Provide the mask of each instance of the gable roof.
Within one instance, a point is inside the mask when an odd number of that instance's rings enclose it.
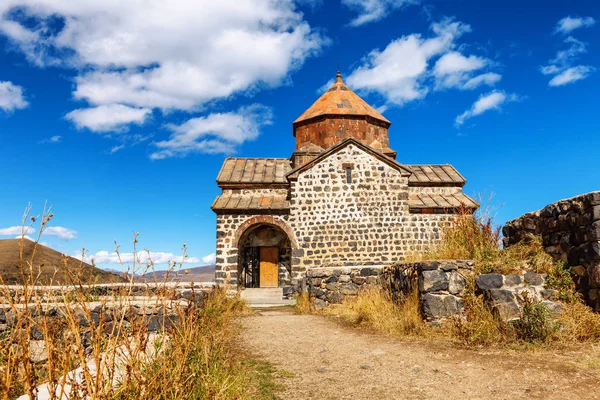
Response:
[[[287,184],[286,174],[291,170],[290,160],[286,158],[226,158],[217,177],[217,182],[219,185],[252,184],[258,185],[262,184],[283,185]]]
[[[311,168],[326,158],[351,144],[352,144],[391,167],[401,172],[402,176],[410,176],[413,172],[393,159],[377,151],[354,138],[347,138],[328,149],[309,162],[289,172],[287,175],[287,180],[296,180],[299,174]]]
[[[413,174],[409,177],[409,186],[438,186],[443,185],[462,186],[466,183],[466,179],[450,164],[446,164],[436,165],[432,164],[428,165],[408,165],[404,164],[404,166],[411,170]]]
[[[327,115],[358,116],[367,116],[383,122],[390,126],[391,122],[346,86],[342,80],[340,73],[338,71],[335,83],[301,115],[294,121],[293,125],[318,117]]]

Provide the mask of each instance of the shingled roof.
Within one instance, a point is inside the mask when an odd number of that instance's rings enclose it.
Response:
[[[227,158],[224,162],[217,178],[217,182],[219,186],[237,184],[251,184],[258,185],[262,184],[275,185],[287,185],[286,175],[291,169],[290,159],[284,158]]]
[[[367,116],[376,119],[385,123],[389,126],[392,123],[346,86],[343,81],[339,72],[337,73],[335,83],[299,117],[294,121],[293,125],[318,117],[328,115],[359,116]]]
[[[260,210],[277,211],[289,211],[290,205],[285,195],[249,194],[229,194],[219,196],[216,198],[211,207],[214,211],[233,211],[252,210],[256,212]]]
[[[466,179],[450,164],[436,165],[403,165],[412,171],[413,173],[409,178],[409,185],[414,186],[429,186],[446,185],[448,184],[462,186],[466,183]]]
[[[471,209],[475,209],[480,206],[472,199],[468,196],[462,193],[448,194],[431,194],[417,193],[409,195],[409,206],[412,212],[416,209],[456,209],[462,206]]]

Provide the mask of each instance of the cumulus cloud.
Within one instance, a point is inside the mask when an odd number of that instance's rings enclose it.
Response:
[[[125,125],[142,123],[153,109],[159,109],[165,112],[172,110],[197,111],[210,102],[244,92],[281,85],[287,81],[289,73],[300,67],[307,57],[315,55],[328,40],[311,28],[291,0],[197,0],[148,1],[144,0],[113,1],[97,0],[78,1],[66,0],[6,0],[0,3],[0,34],[4,34],[34,63],[40,65],[57,65],[76,70],[74,98],[87,102],[90,108],[74,110],[66,116],[78,126],[101,132],[124,129]]]
[[[590,17],[575,17],[567,16],[558,21],[555,30],[555,32],[567,34],[576,29],[594,26],[595,22],[594,18]]]
[[[377,93],[383,96],[389,105],[402,105],[408,102],[424,98],[430,90],[456,88],[463,90],[473,89],[482,85],[493,85],[501,79],[500,74],[489,72],[481,73],[483,69],[491,67],[493,63],[488,59],[472,55],[466,56],[456,50],[456,40],[464,34],[471,31],[470,26],[450,19],[446,19],[431,25],[433,37],[425,38],[418,34],[407,35],[393,41],[383,50],[373,50],[363,59],[363,63],[348,76],[347,81],[352,88],[360,91]]]
[[[203,117],[193,118],[180,125],[168,125],[167,128],[173,132],[168,140],[153,143],[157,149],[151,156],[152,159],[162,159],[177,156],[184,156],[193,152],[216,153],[229,153],[234,151],[236,147],[246,141],[255,139],[258,135],[261,127],[272,123],[272,110],[262,105],[257,104],[247,107],[243,107],[234,112],[220,113],[214,113]]]
[[[565,49],[559,50],[554,58],[550,60],[548,65],[540,66],[540,72],[545,75],[554,75],[548,84],[553,87],[560,86],[587,78],[591,73],[595,71],[595,68],[585,65],[575,65],[580,55],[587,52],[587,44],[571,36],[564,39],[564,43],[569,46]]]
[[[472,55],[467,57],[456,51],[450,51],[439,58],[436,63],[433,69],[433,73],[436,82],[435,85],[437,89],[457,88],[465,90],[470,90],[482,85],[493,85],[501,79],[501,75],[494,73],[487,73],[476,75],[475,72],[490,65],[491,61],[485,58]]]
[[[0,110],[7,112],[11,112],[17,109],[21,109],[26,108],[29,104],[25,99],[23,95],[23,88],[14,84],[9,81],[0,81]]]
[[[188,257],[184,259],[182,255],[178,255],[168,252],[154,252],[140,251],[136,253],[120,253],[105,251],[99,251],[94,254],[85,254],[83,257],[83,261],[91,264],[92,260],[95,264],[118,264],[122,263],[129,264],[136,262],[143,263],[165,264],[174,262],[188,264],[196,264],[201,262],[201,259],[194,257]],[[81,252],[76,252],[73,257],[82,261],[82,256]]]
[[[23,234],[30,234],[35,233],[36,229],[32,227],[12,226],[13,227],[4,228],[0,228],[0,236],[9,236],[20,235],[17,237],[19,237]]]
[[[216,261],[216,254],[214,253],[209,254],[209,255],[202,257],[201,261],[205,264],[214,264]]]
[[[120,104],[109,104],[95,107],[79,109],[74,110],[68,113],[65,117],[73,122],[79,128],[87,128],[93,131],[100,132],[122,131],[130,124],[134,123],[138,125],[144,123],[151,110],[147,108],[135,108]]]
[[[358,16],[349,23],[350,26],[356,27],[380,20],[388,16],[392,12],[408,5],[418,4],[420,0],[342,0],[342,4],[357,12]]]
[[[51,226],[44,229],[42,233],[44,235],[51,236],[55,236],[62,240],[69,240],[77,238],[77,231],[67,228],[59,226]]]
[[[504,92],[500,91],[494,91],[480,96],[478,100],[474,102],[470,109],[467,110],[456,118],[456,125],[460,126],[468,119],[490,110],[498,110],[505,102],[518,100],[518,96],[514,95],[515,94],[508,95]]]

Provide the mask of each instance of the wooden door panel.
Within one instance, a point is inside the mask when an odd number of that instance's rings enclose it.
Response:
[[[260,287],[278,287],[278,247],[260,247]]]

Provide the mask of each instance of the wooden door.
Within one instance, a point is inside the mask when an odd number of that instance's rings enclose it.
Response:
[[[260,250],[260,287],[278,287],[278,247],[261,247]]]

